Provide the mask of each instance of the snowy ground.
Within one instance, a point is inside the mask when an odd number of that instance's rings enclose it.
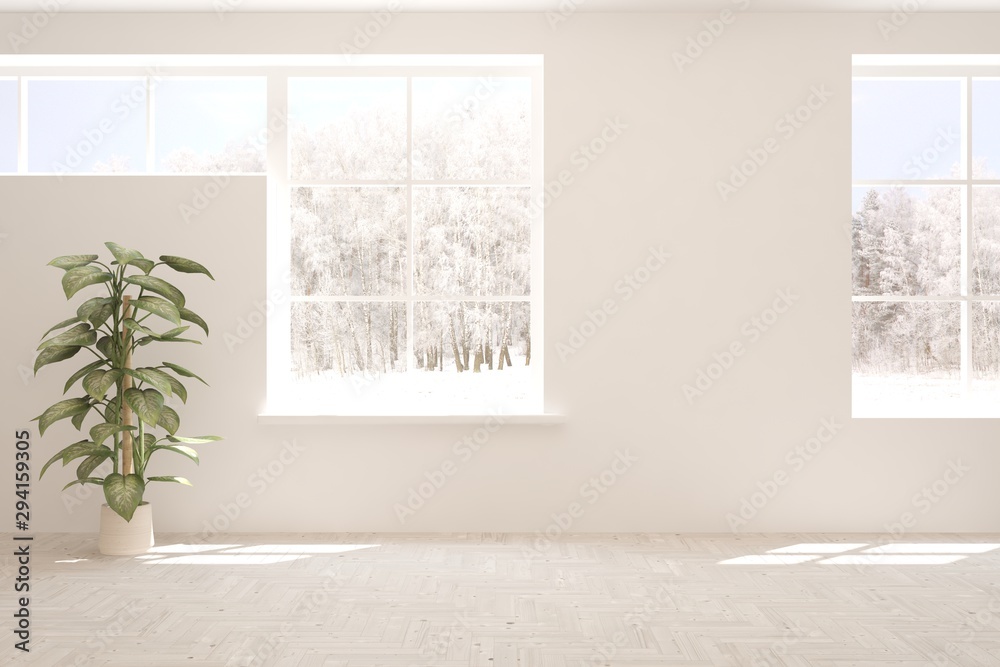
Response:
[[[491,371],[484,365],[480,373],[466,371],[459,374],[453,365],[446,365],[443,371],[416,370],[410,373],[388,373],[377,377],[357,375],[343,377],[335,371],[300,379],[280,393],[287,398],[284,409],[294,413],[341,414],[508,414],[541,412],[541,399],[536,394],[535,368],[524,366],[524,357],[512,356],[513,366]]]
[[[961,417],[980,417],[991,418],[1000,417],[1000,381],[974,381],[964,396],[958,376],[946,377],[913,376],[901,375],[876,376],[854,373],[852,381],[852,417],[884,417],[946,418]]]

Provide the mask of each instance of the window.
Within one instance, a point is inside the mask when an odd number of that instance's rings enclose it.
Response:
[[[853,354],[852,409],[854,417],[1000,417],[1000,142],[1000,63],[945,60],[916,63],[906,56],[855,56],[853,90],[853,187],[852,196]]]
[[[174,77],[146,75],[142,76],[26,76],[11,80],[0,79],[0,171],[18,172],[17,132],[19,94],[24,96],[26,113],[21,132],[25,156],[20,171],[33,174],[133,173],[263,173],[266,169],[266,137],[267,93],[265,77]]]
[[[19,98],[17,79],[9,78],[0,78],[0,173],[17,173],[18,165]]]
[[[173,77],[153,82],[153,135],[155,139],[155,171],[162,173],[261,173],[266,171],[267,82],[265,77],[202,77]]]
[[[267,186],[267,371],[269,415],[420,416],[528,415],[542,418],[542,76],[539,56],[174,56],[11,56],[0,59],[0,172],[36,174],[262,174]]]
[[[321,71],[311,76],[289,76],[286,88],[289,115],[287,181],[275,184],[281,192],[271,213],[276,231],[286,218],[287,242],[278,231],[269,247],[276,253],[287,247],[288,303],[277,303],[269,355],[269,412],[303,414],[382,415],[541,413],[541,404],[541,207],[531,205],[541,188],[540,73],[536,67],[469,67],[455,57],[446,68],[394,67],[377,76],[357,66]]]

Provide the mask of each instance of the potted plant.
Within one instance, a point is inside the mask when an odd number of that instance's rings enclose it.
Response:
[[[203,265],[185,258],[164,255],[156,262],[131,249],[107,242],[114,260],[105,265],[96,254],[61,256],[48,263],[63,270],[62,285],[67,300],[89,286],[103,287],[107,294],[88,299],[78,306],[76,315],[52,327],[42,337],[34,367],[35,374],[44,366],[69,359],[84,349],[96,359],[71,375],[65,384],[64,395],[80,381],[85,395],[59,401],[37,416],[40,436],[55,422],[68,418],[79,431],[90,414],[97,414],[98,422],[89,427],[89,437],[63,448],[42,467],[40,478],[56,460],[66,464],[81,458],[74,480],[65,486],[93,484],[103,487],[106,504],[102,506],[99,543],[101,554],[130,555],[144,552],[153,545],[151,506],[142,499],[148,482],[166,482],[191,485],[187,478],[172,476],[145,476],[150,457],[158,451],[173,452],[199,463],[198,454],[189,445],[220,440],[217,436],[179,437],[180,415],[164,401],[174,395],[186,404],[187,390],[178,378],[202,379],[187,369],[168,361],[153,365],[135,365],[133,357],[166,343],[201,343],[181,336],[190,328],[181,322],[195,324],[208,334],[207,322],[187,308],[184,294],[164,279],[151,275],[161,265],[182,273],[199,273],[214,279]],[[154,316],[172,324],[172,329],[157,333],[146,320]],[[104,476],[95,476],[95,471],[108,460],[112,470]]]

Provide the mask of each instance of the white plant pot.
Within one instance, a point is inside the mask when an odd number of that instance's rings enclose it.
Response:
[[[127,522],[106,504],[102,504],[100,519],[99,548],[100,553],[106,555],[136,555],[146,553],[154,544],[151,507],[149,503],[143,502],[136,509],[131,521]]]

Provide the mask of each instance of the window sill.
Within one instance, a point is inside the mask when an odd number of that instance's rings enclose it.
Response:
[[[469,424],[481,425],[489,421],[494,421],[504,425],[553,425],[565,423],[566,415],[549,413],[533,414],[481,414],[433,415],[343,415],[271,414],[265,413],[258,415],[258,424],[263,425],[366,425]]]

